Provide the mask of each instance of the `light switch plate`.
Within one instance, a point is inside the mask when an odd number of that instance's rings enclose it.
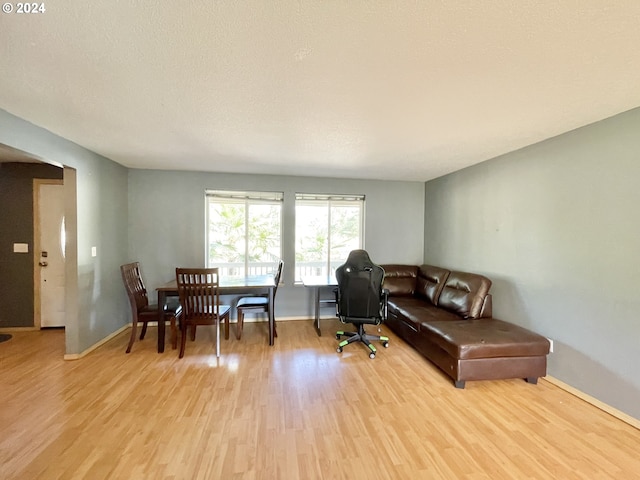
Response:
[[[92,257],[96,257],[97,255],[97,247],[95,246],[94,245],[91,249],[91,255]]]
[[[13,246],[13,252],[16,253],[28,253],[29,251],[29,245],[26,243],[14,243]]]

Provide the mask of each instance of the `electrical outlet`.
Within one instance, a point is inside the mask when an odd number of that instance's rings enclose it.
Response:
[[[550,353],[553,353],[554,351],[554,341],[552,339],[548,338],[548,340],[550,343]]]

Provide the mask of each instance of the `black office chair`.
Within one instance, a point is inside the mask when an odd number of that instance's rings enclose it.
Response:
[[[357,328],[357,332],[338,331],[335,336],[339,341],[343,336],[348,338],[339,343],[337,350],[340,354],[346,345],[356,342],[363,342],[370,350],[369,356],[372,360],[376,354],[376,348],[370,341],[382,341],[385,348],[389,346],[389,338],[385,336],[367,334],[364,329],[365,324],[378,325],[386,320],[387,308],[388,290],[382,288],[384,273],[384,269],[371,261],[367,252],[363,250],[352,250],[345,264],[337,268],[336,275],[338,287],[335,291],[336,297],[337,315],[342,323],[353,323]]]

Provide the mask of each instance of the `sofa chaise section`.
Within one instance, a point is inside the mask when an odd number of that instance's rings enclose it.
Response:
[[[382,265],[385,270],[385,287],[389,292],[387,323],[392,330],[453,379],[456,388],[464,388],[466,380],[489,380],[513,378],[523,378],[532,383],[536,383],[538,377],[546,375],[546,359],[550,345],[546,338],[517,325],[492,318],[492,298],[490,293],[491,281],[486,277],[472,273],[451,271],[438,267],[427,265],[395,265]]]

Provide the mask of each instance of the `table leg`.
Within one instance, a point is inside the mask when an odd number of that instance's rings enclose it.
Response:
[[[318,336],[321,336],[320,321],[320,287],[318,286],[316,287],[315,288],[315,321],[314,325],[316,332]]]
[[[275,319],[275,313],[274,294],[275,286],[268,289],[269,314],[268,312],[269,332],[269,345],[272,346],[274,345]]]
[[[163,353],[165,344],[165,324],[164,309],[164,305],[166,301],[166,293],[163,291],[157,291],[158,296],[157,300],[158,302],[158,340],[157,349],[158,353]]]
[[[219,358],[220,356],[220,316],[218,313],[216,320],[216,357]],[[219,309],[218,312],[219,314]]]

